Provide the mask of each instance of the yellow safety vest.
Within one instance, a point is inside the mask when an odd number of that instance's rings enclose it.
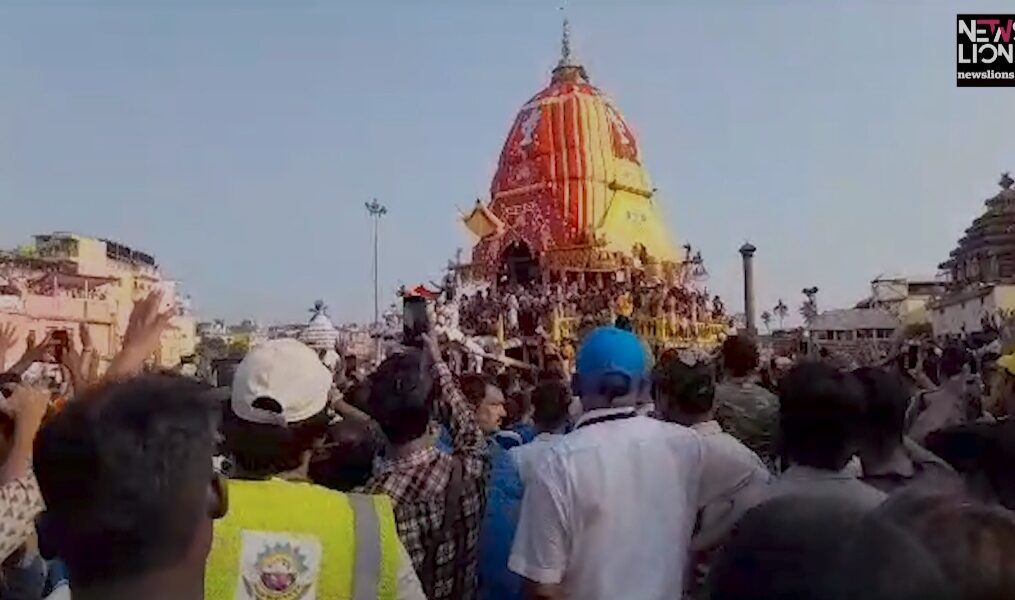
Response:
[[[227,515],[215,523],[214,537],[206,571],[206,600],[301,600],[307,598],[322,600],[395,600],[399,554],[398,536],[390,500],[385,496],[344,494],[311,484],[272,479],[264,481],[229,480],[228,489],[229,510]]]

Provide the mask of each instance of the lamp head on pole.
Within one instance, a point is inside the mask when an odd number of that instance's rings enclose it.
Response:
[[[370,202],[366,202],[365,207],[367,210],[369,215],[374,217],[378,217],[385,215],[387,212],[387,208],[378,202],[379,201],[375,198]]]

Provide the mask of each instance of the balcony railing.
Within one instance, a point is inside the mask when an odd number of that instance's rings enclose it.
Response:
[[[64,297],[29,295],[24,298],[23,306],[25,314],[30,317],[43,319],[85,322],[111,322],[115,320],[115,303],[109,300],[87,299]]]

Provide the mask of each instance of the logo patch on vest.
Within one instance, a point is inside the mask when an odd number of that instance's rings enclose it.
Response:
[[[321,543],[315,536],[244,530],[242,534],[242,543],[240,571],[235,600],[317,600],[317,581],[320,570],[322,550]]]

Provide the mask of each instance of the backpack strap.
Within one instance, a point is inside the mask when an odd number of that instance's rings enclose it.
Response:
[[[428,543],[424,563],[423,574],[425,578],[431,580],[423,582],[427,589],[433,589],[437,568],[437,556],[440,546],[449,541],[453,541],[453,530],[461,512],[464,464],[460,458],[452,456],[452,468],[448,484],[445,491],[443,520],[440,528],[434,532]],[[455,551],[455,573],[464,563],[464,552]],[[458,579],[456,576],[452,598],[458,597]]]

